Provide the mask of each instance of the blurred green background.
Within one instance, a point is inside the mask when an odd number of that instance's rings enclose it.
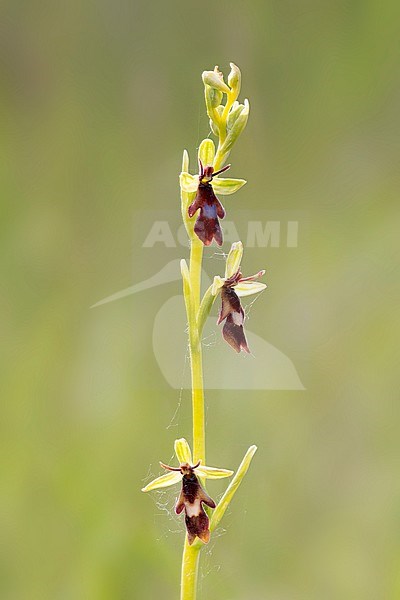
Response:
[[[179,210],[177,180],[183,147],[192,155],[209,130],[203,104],[201,72],[217,64],[227,73],[232,60],[243,70],[243,97],[249,97],[252,110],[247,128],[232,154],[232,175],[246,178],[250,183],[227,205],[231,219],[238,208],[255,217],[299,221],[299,247],[252,249],[245,260],[249,273],[266,265],[269,288],[252,309],[251,328],[286,354],[296,366],[305,391],[209,391],[207,395],[208,463],[235,469],[250,443],[260,446],[253,465],[217,535],[202,556],[199,598],[210,600],[383,600],[400,598],[399,373],[399,99],[399,3],[394,1],[326,0],[223,2],[36,2],[14,0],[1,3],[2,134],[1,303],[1,548],[0,597],[5,600],[96,600],[177,598],[183,529],[182,521],[172,515],[176,490],[145,496],[139,488],[159,471],[158,460],[171,460],[174,437],[191,435],[189,392],[172,389],[162,376],[152,351],[153,320],[162,303],[181,291],[179,281],[93,309],[92,303],[155,274],[168,261],[188,255],[185,248],[143,250],[143,214]],[[224,485],[212,481],[208,490],[218,499]],[[210,274],[221,271],[211,259],[206,263]]]

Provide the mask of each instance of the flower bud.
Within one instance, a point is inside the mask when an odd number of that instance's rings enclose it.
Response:
[[[213,88],[215,87],[206,86],[206,93],[209,94],[210,104],[213,108],[215,108],[221,104],[223,98],[223,94],[220,90]]]
[[[212,71],[205,71],[202,73],[202,77],[204,84],[216,89],[220,91],[220,92],[229,93],[230,91],[229,87],[225,83],[223,80],[223,74],[218,70],[218,66]]]
[[[230,109],[227,121],[227,126],[228,130],[232,129],[233,126],[237,119],[244,109],[244,105],[240,104],[239,103],[235,101],[235,102]]]
[[[217,124],[211,119],[209,119],[209,124],[213,134],[217,137],[219,136],[219,129]]]
[[[228,153],[231,149],[236,140],[239,136],[245,127],[247,123],[249,112],[249,104],[247,98],[244,102],[244,107],[239,115],[233,124],[223,145],[223,149],[224,153]]]
[[[236,97],[239,95],[241,84],[241,74],[240,70],[234,63],[230,63],[231,69],[231,71],[228,77],[228,84],[231,89],[235,91]]]

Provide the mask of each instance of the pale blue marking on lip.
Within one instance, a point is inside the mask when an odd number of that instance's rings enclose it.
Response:
[[[202,212],[203,216],[209,219],[213,219],[216,218],[217,214],[216,210],[216,206],[213,204],[204,203],[202,207]]]

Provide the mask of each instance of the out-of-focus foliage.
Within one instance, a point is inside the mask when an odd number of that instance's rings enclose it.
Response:
[[[191,435],[189,392],[170,389],[153,355],[153,319],[165,301],[181,292],[178,280],[90,310],[96,301],[154,275],[169,261],[188,256],[184,246],[141,248],[152,220],[179,219],[178,177],[183,146],[193,155],[210,128],[204,105],[201,73],[217,64],[227,73],[230,60],[239,65],[252,110],[246,130],[230,157],[232,177],[244,177],[249,184],[226,201],[241,238],[246,245],[247,220],[280,221],[282,228],[279,247],[246,249],[246,272],[266,266],[268,289],[251,309],[248,327],[285,353],[296,366],[305,391],[207,391],[208,463],[235,468],[250,443],[259,448],[246,479],[203,558],[200,597],[209,600],[397,599],[400,594],[399,561],[398,411],[399,349],[399,89],[398,46],[399,2],[353,1],[188,2],[19,2],[2,2],[1,188],[1,447],[2,467],[0,501],[1,549],[0,597],[6,600],[108,600],[135,598],[176,598],[183,531],[182,521],[172,515],[174,493],[167,490],[148,498],[139,489],[159,473],[158,460],[168,458],[174,438]],[[284,233],[287,221],[299,222],[298,247],[287,248]],[[207,267],[210,276],[223,271],[223,258],[210,249]],[[217,498],[224,486],[210,481],[209,490]],[[218,330],[207,351],[220,342]],[[179,353],[174,337],[169,351]]]

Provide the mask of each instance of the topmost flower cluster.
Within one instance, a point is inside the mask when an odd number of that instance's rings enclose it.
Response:
[[[205,86],[205,98],[207,111],[210,121],[210,126],[214,134],[218,137],[220,142],[218,151],[220,163],[215,166],[216,170],[225,164],[233,145],[245,127],[247,123],[249,112],[249,103],[246,98],[243,105],[237,101],[240,92],[241,84],[241,75],[240,70],[234,63],[230,63],[231,71],[228,77],[228,86],[224,81],[223,75],[217,65],[213,71],[204,71],[202,75],[203,82]],[[222,104],[223,94],[226,94],[226,103]]]
[[[206,247],[215,239],[216,243],[221,246],[223,242],[223,238],[219,220],[225,217],[225,211],[216,194],[232,194],[247,182],[242,179],[229,179],[217,177],[231,166],[224,166],[234,143],[246,125],[249,112],[249,104],[247,100],[241,105],[237,100],[241,84],[241,74],[237,66],[231,63],[231,71],[228,78],[228,85],[224,82],[223,75],[216,66],[214,71],[203,71],[203,80],[205,87],[205,98],[211,129],[218,138],[218,147],[216,152],[212,140],[206,138],[199,147],[199,174],[195,177],[183,169],[180,180],[182,190],[188,194],[197,194],[184,210],[190,219],[199,211],[193,230]],[[222,104],[224,93],[226,97],[226,103]]]

